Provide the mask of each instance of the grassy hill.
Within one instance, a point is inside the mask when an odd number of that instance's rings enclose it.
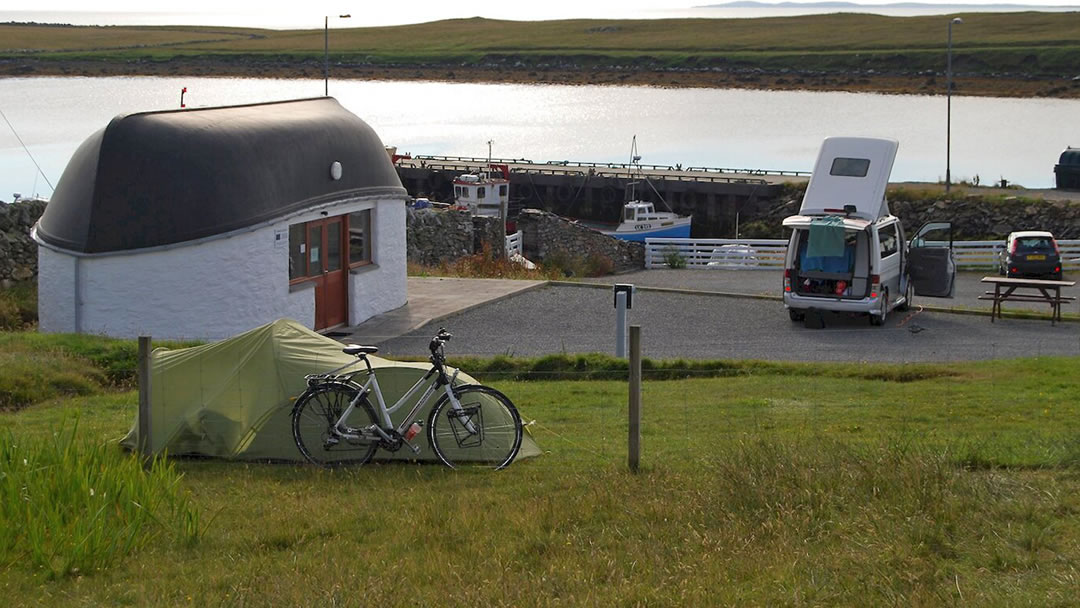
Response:
[[[896,17],[841,13],[828,15],[747,19],[583,20],[524,22],[470,18],[392,27],[334,29],[330,42],[333,62],[347,65],[481,67],[508,69],[552,68],[636,71],[677,70],[692,72],[740,69],[916,74],[944,72],[947,16]],[[124,64],[192,60],[272,64],[322,61],[323,30],[279,30],[203,27],[90,27],[0,24],[0,60],[8,74],[21,62],[97,61]],[[1074,34],[1080,30],[1080,12],[1068,13],[963,13],[964,24],[953,27],[954,69],[967,76],[1013,76],[1069,79],[1080,73],[1080,42]]]

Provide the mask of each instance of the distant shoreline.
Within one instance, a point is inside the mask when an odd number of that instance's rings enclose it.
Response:
[[[730,88],[768,90],[840,91],[866,93],[927,95],[944,95],[945,79],[936,76],[857,72],[819,72],[791,70],[706,70],[700,71],[640,69],[619,71],[587,68],[521,69],[429,65],[415,66],[333,65],[330,78],[338,79],[546,84],[648,86],[675,88]],[[322,79],[323,65],[318,61],[280,63],[259,58],[232,57],[224,59],[202,58],[175,58],[165,61],[46,60],[26,58],[0,60],[0,77],[59,76],[101,77],[110,76],[185,76],[241,78]],[[953,95],[963,96],[1080,99],[1080,81],[1076,78],[1058,78],[966,76],[960,72],[954,76]]]

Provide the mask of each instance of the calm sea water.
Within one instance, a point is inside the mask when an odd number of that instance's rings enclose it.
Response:
[[[485,156],[491,139],[495,157],[626,163],[634,134],[644,163],[741,169],[810,170],[823,137],[836,135],[885,136],[900,140],[893,181],[940,181],[946,169],[946,100],[942,97],[841,93],[623,87],[344,81],[330,80],[330,93],[374,128],[386,144],[414,154]],[[181,87],[187,87],[187,107],[224,105],[322,96],[323,80],[130,77],[90,78],[38,77],[0,79],[0,108],[54,186],[77,145],[120,113],[178,108]],[[1004,179],[1031,188],[1053,187],[1053,165],[1067,145],[1080,146],[1080,132],[1072,127],[1080,113],[1080,100],[952,97],[952,175],[954,182],[979,176],[983,184]],[[51,190],[7,124],[0,121],[0,200],[11,201],[11,193],[51,195]]]

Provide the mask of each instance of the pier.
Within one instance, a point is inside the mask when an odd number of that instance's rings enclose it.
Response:
[[[412,196],[447,202],[453,201],[453,179],[462,174],[483,171],[504,173],[510,180],[510,217],[523,208],[538,208],[568,217],[605,222],[619,222],[630,184],[635,181],[635,198],[654,202],[662,209],[661,196],[674,213],[694,216],[693,231],[695,237],[716,237],[733,236],[739,214],[756,215],[758,205],[775,203],[786,183],[803,183],[809,179],[809,171],[760,170],[617,163],[599,163],[564,161],[535,162],[527,159],[485,158],[446,156],[394,156],[395,164],[403,184]]]

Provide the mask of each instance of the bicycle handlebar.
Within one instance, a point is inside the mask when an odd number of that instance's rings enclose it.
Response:
[[[429,349],[434,356],[440,347],[451,339],[452,335],[444,328],[440,328],[437,334],[432,339],[429,345]]]

